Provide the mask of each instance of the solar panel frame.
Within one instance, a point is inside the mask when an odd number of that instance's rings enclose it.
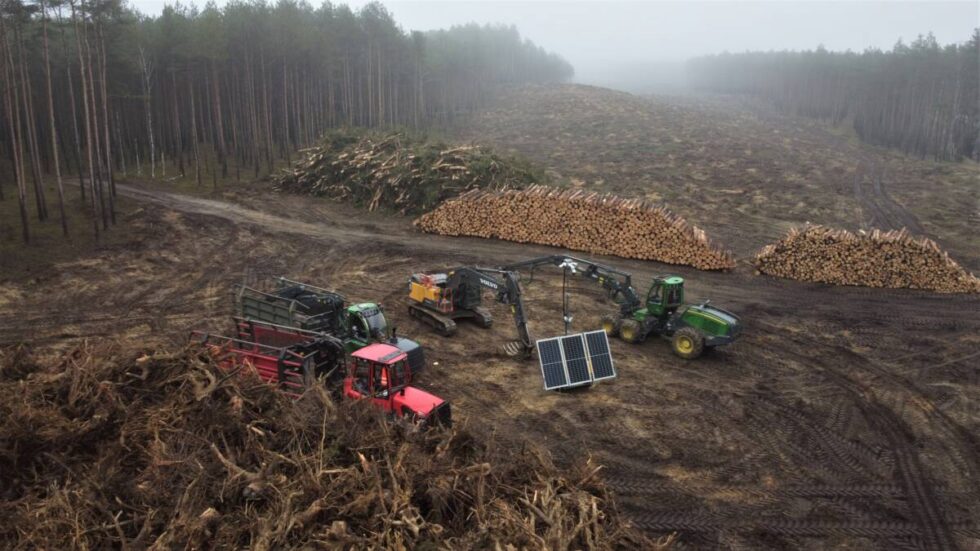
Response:
[[[560,341],[565,362],[565,368],[568,375],[568,386],[578,386],[591,384],[593,380],[587,349],[582,334],[563,336]]]
[[[552,338],[538,340],[536,344],[538,352],[539,362],[541,367],[545,390],[552,390],[567,387],[569,379],[565,364],[565,360],[560,341],[561,337],[556,337]]]
[[[617,376],[608,341],[608,336],[604,330],[583,333],[583,338],[585,342],[594,381],[597,381],[614,378]]]

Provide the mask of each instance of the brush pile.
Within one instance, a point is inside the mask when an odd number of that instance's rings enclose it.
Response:
[[[518,548],[557,549],[657,547],[624,522],[614,507],[591,462],[559,473],[545,454],[528,450],[502,450],[463,431],[416,432],[384,420],[368,403],[334,404],[324,391],[311,391],[295,402],[253,376],[224,374],[196,352],[130,354],[113,347],[83,347],[50,365],[37,362],[22,349],[0,351],[0,547],[32,549],[187,548],[469,549]]]
[[[498,192],[475,190],[442,204],[434,210],[418,218],[415,223],[422,231],[455,236],[474,236],[549,245],[588,252],[692,266],[704,270],[730,269],[736,265],[732,254],[711,244],[703,231],[665,209],[642,200],[627,200],[609,194],[589,193],[579,190],[563,190],[542,186],[533,186],[527,190]]]
[[[756,256],[756,264],[759,271],[766,274],[798,280],[871,287],[924,289],[947,293],[980,293],[980,280],[954,261],[933,241],[924,237],[918,239],[911,236],[905,230],[884,232],[876,230],[866,235],[856,235],[848,231],[818,226],[807,226],[801,230],[794,228],[779,242],[767,246]]]
[[[320,145],[303,151],[304,157],[292,167],[273,177],[274,185],[278,190],[326,197],[338,201],[348,201],[372,211],[381,208],[393,209],[403,213],[425,212],[446,199],[473,189],[501,189],[520,188],[541,181],[544,175],[525,162],[516,159],[500,157],[483,148],[475,146],[449,146],[400,133],[379,134],[356,131],[338,131],[324,138]]]

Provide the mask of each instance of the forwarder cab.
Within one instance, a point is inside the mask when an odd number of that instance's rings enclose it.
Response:
[[[406,352],[388,343],[374,343],[352,352],[349,360],[348,375],[344,380],[344,397],[356,399],[370,398],[374,404],[393,416],[431,426],[438,424],[449,426],[452,422],[449,402],[411,385],[412,373]]]

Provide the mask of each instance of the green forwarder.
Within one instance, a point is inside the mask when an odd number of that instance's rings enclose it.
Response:
[[[348,354],[376,342],[392,344],[407,354],[412,373],[421,372],[425,365],[424,351],[416,341],[395,335],[395,331],[389,324],[381,304],[369,302],[349,304],[343,295],[326,289],[276,276],[271,289],[266,291],[243,285],[236,285],[233,291],[236,316],[244,320],[256,320],[277,325],[302,329],[332,336],[342,340]]]

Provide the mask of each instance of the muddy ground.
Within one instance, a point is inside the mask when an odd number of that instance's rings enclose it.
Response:
[[[498,345],[514,338],[507,311],[494,306],[496,324],[489,331],[463,324],[453,338],[437,337],[407,316],[406,281],[413,271],[471,264],[494,265],[557,252],[551,248],[485,240],[420,235],[407,218],[353,211],[341,205],[267,193],[252,187],[247,193],[228,191],[211,199],[164,192],[155,184],[133,182],[122,187],[124,241],[58,264],[41,275],[5,279],[0,290],[0,344],[27,342],[50,354],[86,338],[117,338],[149,347],[183,344],[190,329],[228,330],[231,285],[245,278],[280,273],[338,289],[354,300],[381,300],[401,332],[423,342],[431,365],[420,384],[452,401],[456,421],[506,441],[530,440],[546,446],[563,462],[588,452],[606,466],[605,474],[634,523],[654,535],[678,532],[682,547],[738,549],[974,549],[980,547],[980,330],[979,297],[804,284],[758,276],[744,262],[732,273],[707,273],[655,263],[608,258],[598,259],[629,270],[643,286],[652,275],[672,272],[687,277],[689,300],[707,299],[740,315],[746,327],[740,342],[690,363],[672,356],[667,341],[650,340],[640,345],[611,342],[619,378],[584,391],[544,393],[538,363],[507,358]],[[561,274],[541,270],[525,288],[535,337],[561,334]],[[574,330],[597,329],[600,316],[615,307],[586,281],[573,282]],[[711,219],[737,250],[751,250],[770,230],[757,216]],[[857,206],[852,223],[876,215]],[[896,211],[871,195],[869,200],[885,213]],[[964,264],[976,266],[976,257],[960,257]],[[903,208],[904,192],[890,199]],[[954,231],[944,239],[959,243]],[[921,221],[928,230],[942,226]]]

